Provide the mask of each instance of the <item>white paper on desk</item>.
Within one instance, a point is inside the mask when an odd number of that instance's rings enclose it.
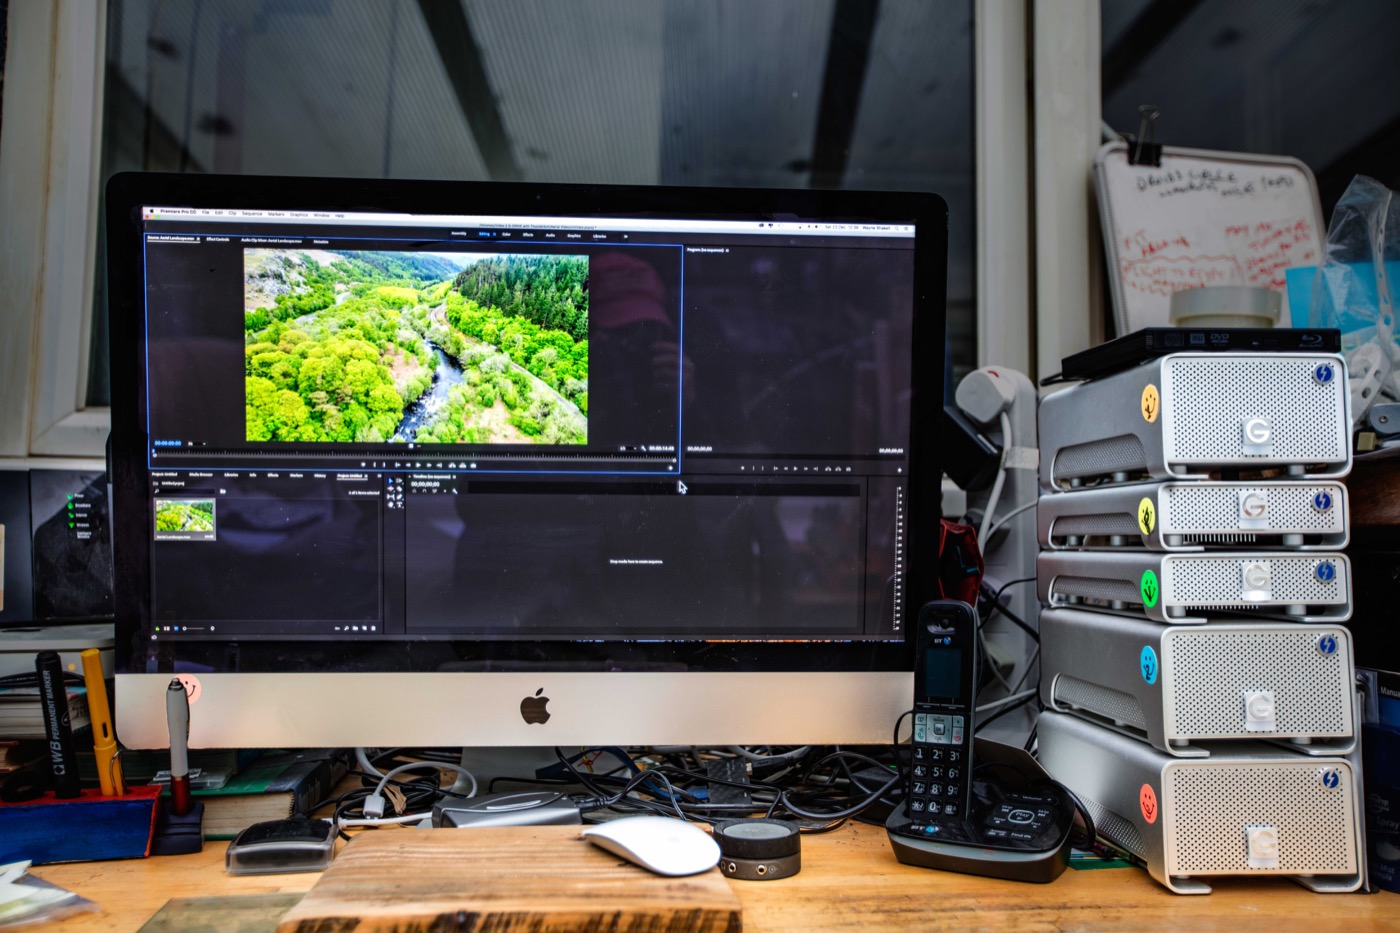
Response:
[[[28,922],[52,905],[74,898],[73,894],[65,889],[56,887],[31,876],[27,878],[22,878],[0,886],[0,928],[22,921]]]
[[[27,860],[0,865],[0,906],[32,896],[35,889],[30,886],[18,883],[24,876],[31,863]],[[0,918],[3,918],[4,910],[0,908]]]

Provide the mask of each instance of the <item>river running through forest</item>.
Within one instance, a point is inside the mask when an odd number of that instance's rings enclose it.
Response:
[[[436,343],[430,344],[437,358],[433,379],[427,391],[405,409],[403,418],[395,431],[393,441],[414,442],[419,429],[426,425],[432,425],[447,402],[449,390],[465,381],[465,373],[459,364],[440,347]]]

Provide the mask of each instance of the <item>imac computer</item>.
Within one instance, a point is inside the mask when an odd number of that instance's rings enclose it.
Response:
[[[936,593],[947,215],[934,194],[136,175],[115,175],[106,190],[113,399],[110,454],[116,579],[118,732],[130,748],[166,745],[165,693],[173,675],[187,680],[191,746],[819,744],[883,742],[912,697],[911,621]]]

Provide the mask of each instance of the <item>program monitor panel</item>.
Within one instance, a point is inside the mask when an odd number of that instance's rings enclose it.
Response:
[[[354,658],[393,657],[390,668],[416,664],[385,644],[450,643],[457,658],[519,656],[521,646],[548,643],[551,664],[564,644],[903,644],[916,387],[915,312],[920,305],[916,225],[911,218],[716,216],[698,206],[614,217],[596,211],[455,213],[249,207],[244,199],[196,204],[139,203],[139,332],[130,344],[140,396],[124,451],[139,453],[141,640],[150,668],[163,649],[188,658],[218,643],[333,642]]]

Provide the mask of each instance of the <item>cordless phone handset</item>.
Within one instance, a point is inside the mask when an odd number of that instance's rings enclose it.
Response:
[[[971,794],[972,742],[974,727],[974,706],[979,655],[975,613],[968,604],[951,599],[927,603],[919,613],[916,642],[912,744],[907,790],[907,812],[911,821],[960,823],[968,816]]]

